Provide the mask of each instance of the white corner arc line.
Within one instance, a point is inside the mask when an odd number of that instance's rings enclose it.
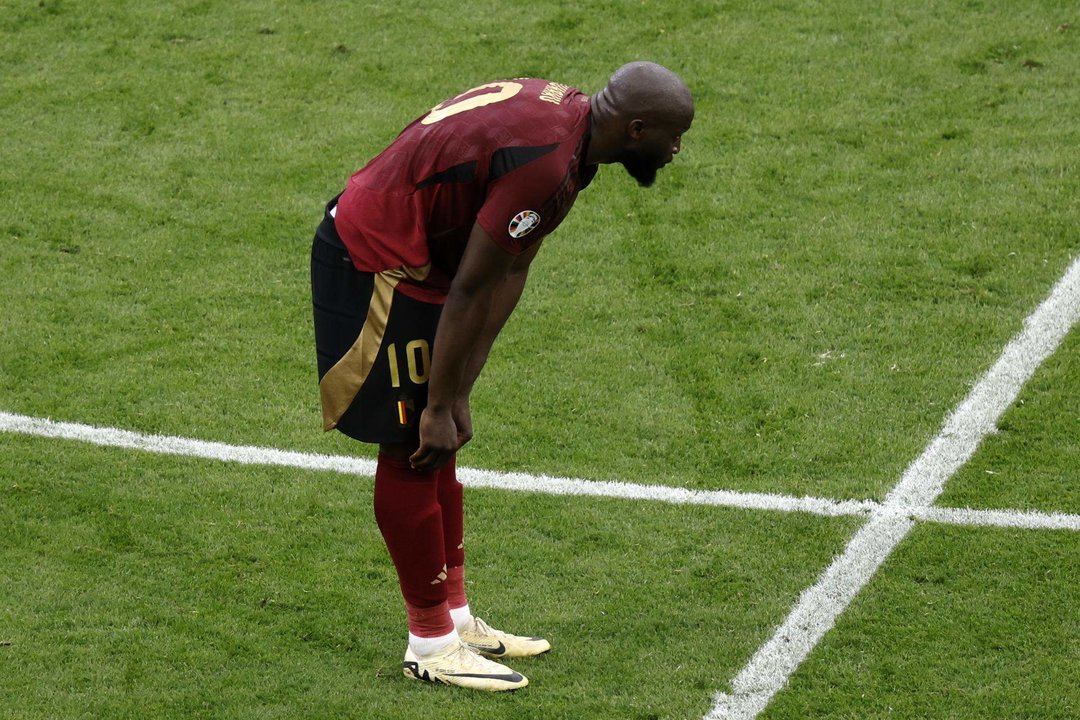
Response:
[[[798,667],[914,525],[912,514],[926,513],[943,490],[945,482],[971,457],[984,437],[995,430],[999,417],[1015,400],[1022,386],[1054,351],[1080,317],[1080,258],[1075,259],[1048,296],[1025,321],[1022,331],[1007,344],[1001,356],[946,421],[938,435],[906,471],[883,505],[872,511],[870,518],[813,585],[802,594],[786,619],[731,683],[732,694],[717,693],[706,720],[749,720],[756,717],[788,681]]]

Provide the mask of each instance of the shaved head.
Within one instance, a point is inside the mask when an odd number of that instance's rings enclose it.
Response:
[[[694,105],[690,90],[680,77],[670,70],[654,62],[638,61],[623,65],[611,77],[606,86],[590,99],[593,119],[590,161],[597,163],[621,163],[642,186],[652,186],[659,170],[671,161],[680,150],[682,136],[691,126],[694,116]]]
[[[691,121],[693,117],[693,101],[689,89],[677,74],[654,62],[639,61],[625,64],[614,73],[600,95],[605,98],[611,110],[618,115],[649,117],[654,119]]]

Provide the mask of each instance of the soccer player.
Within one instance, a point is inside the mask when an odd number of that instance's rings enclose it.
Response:
[[[374,497],[375,517],[399,577],[409,628],[403,671],[410,678],[492,691],[522,688],[529,680],[493,659],[536,655],[551,649],[546,639],[502,633],[471,614],[464,589],[462,487],[455,475],[456,452],[474,435],[468,398],[496,337],[520,298],[530,265],[542,242],[565,218],[580,191],[591,182],[600,164],[620,163],[643,187],[653,185],[658,171],[678,153],[695,114],[691,94],[679,76],[655,63],[635,62],[620,67],[601,91],[590,97],[562,83],[523,78],[487,83],[444,101],[406,127],[387,149],[350,177],[343,192],[328,204],[312,245],[311,265],[316,345],[324,426],[363,442],[379,444]]]

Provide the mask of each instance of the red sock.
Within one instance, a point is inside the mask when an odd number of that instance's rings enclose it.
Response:
[[[464,580],[464,566],[457,566],[447,568],[447,579],[448,609],[454,609],[465,607],[468,603],[465,591]]]
[[[406,601],[406,608],[410,633],[418,637],[425,638],[441,637],[447,635],[454,630],[454,624],[450,616],[448,603],[445,601],[437,605],[429,608],[419,608]],[[448,626],[446,620],[450,619]]]
[[[396,569],[409,616],[410,632],[420,637],[434,637],[450,633],[455,629],[447,607],[446,562],[444,543],[442,513],[438,500],[438,485],[435,472],[419,472],[410,466],[408,459],[379,454],[375,480],[374,508],[377,522]]]
[[[464,583],[464,563],[465,557],[463,541],[463,486],[456,478],[456,454],[448,464],[436,471],[438,478],[438,501],[442,510],[442,521],[444,540],[444,547],[447,569],[447,588],[449,608],[458,608],[467,605]]]

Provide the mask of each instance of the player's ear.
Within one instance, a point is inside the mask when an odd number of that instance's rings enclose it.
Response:
[[[628,137],[634,140],[640,139],[644,133],[645,125],[644,121],[640,119],[632,119],[627,125],[627,133]]]

